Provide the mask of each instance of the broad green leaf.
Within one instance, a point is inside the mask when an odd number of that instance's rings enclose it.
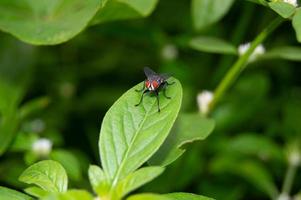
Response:
[[[251,2],[252,2],[263,5],[267,6],[268,4],[269,3],[265,0],[247,0]]]
[[[148,182],[149,182],[161,174],[164,170],[164,168],[160,167],[143,167],[145,168],[141,168],[128,175],[127,177],[122,180],[117,184],[116,191],[120,198],[124,196],[130,192],[140,187]]]
[[[174,200],[214,200],[211,198],[199,195],[188,193],[172,193],[164,195],[165,196],[166,196]]]
[[[234,0],[192,0],[192,15],[194,26],[197,30],[202,29],[208,26],[217,22],[227,13],[234,2]]]
[[[173,78],[169,78],[168,82],[175,82],[175,84],[168,86],[167,93],[172,99],[166,99],[160,92],[159,96],[161,112],[158,112],[157,107],[157,102],[154,96],[145,95],[143,102],[139,106],[135,106],[140,100],[141,94],[134,90],[142,88],[143,82],[137,85],[128,91],[114,103],[114,104],[106,114],[103,120],[100,134],[99,145],[101,160],[104,171],[111,180],[114,186],[119,180],[124,178],[139,167],[153,155],[163,143],[172,127],[180,109],[182,98],[182,88],[180,82]]]
[[[42,198],[42,200],[92,200],[94,199],[92,195],[86,191],[84,190],[78,190],[72,189],[74,190],[68,190],[67,192],[61,193],[53,193],[49,195],[46,197]]]
[[[108,0],[105,4],[105,6],[98,11],[96,15],[92,20],[92,24],[101,23],[108,21],[118,20],[125,19],[129,19],[149,16],[155,8],[158,2],[158,0],[142,0],[144,1],[138,0]]]
[[[5,187],[0,186],[0,199],[3,200],[34,200],[29,196],[15,190],[10,189]]]
[[[57,161],[63,166],[66,171],[69,178],[73,180],[79,181],[82,177],[81,171],[81,167],[79,161],[76,156],[72,152],[64,150],[55,150],[51,152],[50,157],[53,160]]]
[[[292,23],[296,33],[297,40],[300,42],[301,42],[301,9],[298,9],[295,14],[293,18]]]
[[[268,4],[270,8],[280,15],[280,16],[284,18],[288,18],[292,16],[294,13],[296,9],[294,6],[288,3],[282,2],[271,2]]]
[[[278,192],[273,180],[273,179],[270,173],[264,166],[259,163],[255,161],[247,160],[243,161],[232,156],[227,156],[223,155],[221,156],[216,158],[211,164],[211,169],[216,173],[231,173],[238,176],[241,176],[252,184],[259,190],[263,191],[273,199],[276,197]]]
[[[38,187],[33,186],[33,187],[26,188],[24,191],[26,192],[26,193],[38,198],[41,198],[48,195],[48,192]]]
[[[144,193],[146,194],[141,194],[133,195],[127,198],[126,200],[173,200],[173,199],[168,197],[164,195],[156,194],[148,193]]]
[[[254,155],[260,157],[258,158],[267,159],[272,159],[280,161],[283,161],[284,155],[281,147],[274,143],[272,139],[263,135],[261,135],[254,133],[242,133],[237,136],[233,138],[232,138],[228,141],[223,141],[221,145],[221,150],[225,152],[229,152],[231,154],[237,153],[249,155]]]
[[[17,114],[17,108],[20,101],[23,93],[20,87],[18,87],[8,82],[1,79],[0,80],[0,114],[1,118],[0,123],[0,156],[4,153],[11,143],[16,134],[19,121]]]
[[[231,44],[221,39],[212,37],[200,36],[202,37],[198,37],[192,38],[189,42],[189,46],[194,49],[202,52],[215,53],[227,54],[231,54],[236,55],[237,53],[237,49]]]
[[[8,32],[15,36],[21,40],[36,45],[50,45],[62,43],[72,38],[84,29],[96,13],[100,7],[102,0],[84,0],[86,1],[78,0],[41,0],[37,1],[33,0],[25,0],[21,1],[15,0],[2,0],[0,6],[0,29],[6,32]]]
[[[105,174],[101,168],[95,165],[91,165],[89,168],[88,173],[90,182],[92,186],[94,191],[100,196],[103,196],[108,194],[110,189],[110,183]]]
[[[67,177],[65,170],[58,162],[50,160],[46,160],[36,163],[29,167],[23,172],[19,178],[19,180],[25,183],[30,184],[34,184],[49,192],[65,192],[67,189],[68,180]]]
[[[300,47],[288,46],[285,46],[281,47],[277,47],[267,52],[258,58],[262,59],[284,59],[294,61],[301,61],[301,49]]]
[[[202,117],[199,113],[193,113],[191,114],[180,114],[178,119],[175,124],[171,132],[165,142],[149,161],[150,165],[158,165],[165,166],[173,162],[185,152],[185,145],[196,141],[203,140],[208,137],[211,132],[213,131],[215,124],[213,120]]]
[[[37,98],[25,103],[20,109],[19,114],[22,119],[26,118],[26,117],[35,113],[45,108],[50,103],[50,99],[47,97],[40,97],[38,98]]]

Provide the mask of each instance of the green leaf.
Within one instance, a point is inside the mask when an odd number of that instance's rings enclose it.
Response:
[[[76,156],[72,152],[64,150],[55,150],[51,152],[50,157],[52,159],[59,162],[64,168],[66,171],[69,178],[73,180],[79,181],[82,177],[81,171],[81,167],[79,161]]]
[[[38,198],[41,198],[47,195],[48,193],[48,192],[38,187],[33,186],[33,187],[26,188],[24,191],[26,192],[26,193]]]
[[[173,200],[173,199],[168,197],[164,195],[157,194],[145,193],[146,194],[141,194],[133,195],[127,198],[127,200]]]
[[[31,200],[33,199],[29,196],[15,190],[10,189],[5,187],[0,186],[0,194],[1,200]]]
[[[288,46],[285,46],[281,47],[277,47],[267,52],[261,56],[260,55],[260,59],[284,59],[292,61],[301,61],[301,49],[300,47]]]
[[[174,200],[214,200],[214,199],[207,197],[199,195],[188,193],[172,193],[164,195]]]
[[[206,139],[213,130],[215,125],[214,120],[202,117],[199,113],[193,113],[191,114],[182,114],[181,113],[172,130],[165,142],[149,161],[150,165],[158,165],[165,166],[173,162],[179,157],[186,151],[184,145],[197,141]]]
[[[20,112],[20,117],[23,119],[30,115],[34,114],[34,113],[43,109],[49,104],[50,100],[48,97],[40,97],[38,98],[37,98],[25,103],[20,109],[19,114]]]
[[[273,180],[273,179],[270,173],[264,166],[257,162],[249,160],[242,161],[230,155],[230,156],[221,155],[221,156],[216,158],[211,164],[211,169],[216,173],[226,172],[227,173],[231,173],[238,176],[241,176],[252,184],[258,189],[264,192],[271,197],[271,199],[277,198],[276,197],[278,192]]]
[[[253,133],[242,133],[236,137],[232,138],[228,141],[223,141],[221,147],[223,152],[228,152],[233,155],[235,153],[237,153],[249,155],[254,155],[264,159],[271,159],[283,161],[284,156],[281,147],[274,143],[273,140],[266,136]]]
[[[109,21],[125,19],[129,19],[149,16],[155,8],[158,2],[158,0],[142,0],[144,1],[138,0],[108,0],[103,8],[98,11],[92,22],[92,24],[102,23],[105,22]]]
[[[43,200],[93,200],[93,196],[89,193],[86,191],[82,190],[78,190],[72,189],[74,190],[68,190],[67,192],[61,193],[53,193],[44,198],[41,199]]]
[[[267,1],[265,0],[248,0],[248,1],[259,4],[266,6],[268,5]]]
[[[103,196],[109,193],[110,187],[110,182],[107,178],[105,174],[101,168],[95,165],[91,165],[89,168],[88,173],[90,182],[92,186],[94,191],[100,196]]]
[[[15,136],[17,131],[17,127],[19,123],[19,120],[17,114],[17,109],[20,101],[22,97],[23,92],[21,88],[16,86],[12,84],[7,81],[2,81],[4,80],[0,79],[0,114],[1,118],[0,123],[0,155],[2,155],[7,149],[11,143]]]
[[[234,2],[234,0],[192,0],[192,15],[194,26],[197,30],[202,29],[208,26],[217,22],[227,13]]]
[[[0,27],[3,31],[8,32],[15,36],[21,40],[32,44],[41,45],[50,45],[62,43],[72,38],[84,29],[96,13],[100,7],[102,0],[53,0],[49,1],[45,0],[38,1],[30,0],[19,1],[15,0],[2,0],[0,6]]]
[[[58,162],[50,160],[44,160],[32,165],[25,170],[19,178],[19,180],[28,184],[34,184],[49,192],[65,192],[67,189],[68,180],[67,177],[65,170]]]
[[[296,33],[297,40],[300,42],[301,42],[301,9],[298,9],[295,14],[293,18],[292,23]]]
[[[268,6],[282,17],[284,18],[288,18],[292,16],[294,13],[296,9],[294,6],[288,3],[282,2],[271,2],[267,4],[270,5]]]
[[[158,112],[157,107],[157,102],[155,97],[146,95],[142,103],[138,107],[134,106],[140,101],[141,93],[134,91],[143,87],[143,82],[137,85],[128,91],[114,103],[114,104],[106,114],[103,120],[100,134],[99,145],[101,159],[104,171],[111,180],[114,186],[120,179],[124,178],[139,167],[151,157],[155,153],[165,140],[178,114],[182,100],[182,88],[180,82],[174,78],[170,78],[168,82],[175,82],[175,84],[171,85],[167,88],[167,93],[172,99],[167,99],[160,93],[159,95],[161,112]]]
[[[202,52],[215,53],[227,54],[231,54],[236,55],[237,53],[237,49],[231,44],[223,40],[218,38],[201,36],[202,37],[198,37],[192,38],[189,42],[189,46],[194,49]]]
[[[137,170],[130,174],[124,179],[119,182],[116,188],[116,191],[120,198],[124,196],[134,190],[149,182],[161,174],[164,170],[164,168],[162,167],[145,167]]]
[[[174,193],[159,195],[161,194],[144,193],[146,194],[139,194],[128,197],[127,200],[214,200],[214,199],[207,197],[193,194],[189,193]]]

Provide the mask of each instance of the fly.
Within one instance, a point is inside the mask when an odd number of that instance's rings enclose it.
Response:
[[[143,85],[143,88],[139,90],[135,90],[138,92],[142,92],[142,94],[139,103],[134,106],[138,106],[142,103],[144,95],[144,94],[151,93],[155,95],[157,99],[157,102],[158,112],[160,112],[159,97],[159,93],[162,89],[163,90],[163,94],[165,98],[170,99],[172,98],[166,95],[166,90],[167,86],[174,84],[176,82],[168,83],[167,80],[170,76],[166,74],[158,74],[151,69],[147,67],[145,67],[144,70],[145,76],[146,74],[146,78]]]

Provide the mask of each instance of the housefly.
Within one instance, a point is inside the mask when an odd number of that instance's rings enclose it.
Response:
[[[159,93],[162,89],[163,90],[163,94],[165,98],[170,99],[172,98],[166,95],[166,89],[168,85],[171,85],[175,83],[176,82],[168,83],[167,80],[170,76],[166,74],[158,74],[151,69],[145,66],[144,71],[146,78],[143,85],[143,88],[139,90],[135,90],[138,92],[142,92],[142,94],[139,103],[134,106],[138,106],[142,103],[144,95],[148,93],[154,94],[156,96],[157,100],[158,113],[159,111],[160,113],[159,97]]]

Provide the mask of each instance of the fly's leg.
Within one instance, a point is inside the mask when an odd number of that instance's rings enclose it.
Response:
[[[160,112],[159,98],[159,95],[157,91],[155,91],[156,99],[157,97],[157,102],[158,112]]]
[[[141,89],[137,89],[134,91],[138,92],[142,92],[145,88],[145,80],[143,83],[143,88]]]
[[[167,86],[170,84],[167,82],[165,82],[163,86],[163,94],[165,98],[170,99],[172,98],[168,96],[167,96],[166,92]],[[174,82],[169,85],[172,85],[174,83],[176,82]]]
[[[146,90],[142,93],[139,103],[134,106],[138,106],[142,103],[144,95],[145,94],[149,92],[149,90]]]

